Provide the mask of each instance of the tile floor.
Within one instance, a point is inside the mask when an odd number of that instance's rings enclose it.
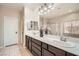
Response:
[[[0,48],[0,56],[32,56],[32,55],[27,48],[25,48],[20,45],[15,45],[7,47],[3,48]]]

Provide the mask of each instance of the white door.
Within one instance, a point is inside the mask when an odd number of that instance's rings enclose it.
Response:
[[[5,16],[4,19],[4,46],[6,46],[18,43],[18,17],[13,17]]]

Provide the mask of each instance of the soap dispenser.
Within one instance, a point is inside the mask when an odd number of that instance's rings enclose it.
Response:
[[[46,26],[45,33],[46,34],[48,34],[48,28]]]
[[[40,31],[40,37],[43,37],[43,28],[41,26]]]

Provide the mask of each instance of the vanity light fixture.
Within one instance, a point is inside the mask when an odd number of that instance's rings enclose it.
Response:
[[[39,14],[42,15],[46,14],[52,9],[54,9],[53,4],[55,3],[45,3],[42,5],[41,6],[39,9]]]

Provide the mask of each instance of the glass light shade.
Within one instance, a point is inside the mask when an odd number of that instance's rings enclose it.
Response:
[[[42,12],[38,12],[39,15],[42,15]]]
[[[51,8],[52,6],[53,5],[49,5],[48,8]]]
[[[45,7],[44,10],[47,10],[47,7]]]
[[[40,10],[40,12],[43,12],[43,10]]]
[[[54,7],[51,7],[51,9],[54,9]]]
[[[45,15],[47,12],[44,12]]]
[[[40,14],[44,15],[42,14],[47,14],[48,11],[49,13],[51,9],[54,9],[52,4],[45,4],[42,6],[41,7],[39,10],[39,14],[42,15]]]
[[[51,11],[49,10],[48,8],[47,12]]]

